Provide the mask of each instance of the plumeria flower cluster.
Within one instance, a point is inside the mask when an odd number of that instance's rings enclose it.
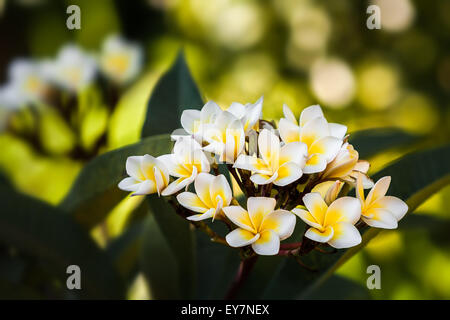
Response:
[[[278,121],[278,130],[274,123],[262,119],[263,97],[254,103],[245,104],[233,103],[228,108],[222,108],[212,101],[207,102],[201,110],[185,110],[181,117],[182,128],[173,132],[174,147],[172,153],[155,158],[149,155],[129,157],[126,163],[126,170],[129,176],[120,182],[119,188],[137,195],[156,193],[162,196],[173,197],[172,203],[177,213],[210,235],[212,239],[251,255],[302,255],[319,246],[329,246],[338,249],[356,246],[361,242],[361,228],[368,226],[378,228],[393,229],[408,210],[408,206],[400,199],[386,195],[390,182],[390,177],[383,177],[374,184],[368,175],[369,162],[359,159],[359,154],[348,141],[347,126],[328,122],[320,106],[315,105],[305,108],[297,119],[287,105],[283,107],[284,117]],[[295,225],[302,220],[305,226],[301,242],[280,243],[295,234]],[[228,227],[228,234],[217,235],[204,220],[214,223],[219,221]],[[235,183],[235,192],[224,174],[225,168]],[[355,189],[356,197],[346,195],[351,188]],[[364,189],[371,189],[366,198]]]
[[[42,130],[42,120],[45,115],[50,113],[57,114],[67,127],[75,135],[81,135],[84,120],[89,118],[88,114],[90,110],[100,110],[108,115],[113,113],[124,90],[139,74],[143,66],[143,52],[140,46],[126,40],[118,35],[110,35],[105,39],[101,48],[97,53],[88,52],[74,44],[69,44],[62,47],[53,59],[34,60],[30,59],[17,59],[10,64],[8,74],[8,81],[5,85],[0,87],[0,131],[7,131],[29,143],[37,153],[46,156],[54,156],[40,139],[41,133],[34,131]],[[105,129],[96,140],[87,144],[80,139],[76,139],[71,150],[66,152],[69,156],[78,160],[88,160],[97,155],[107,144],[108,116],[106,120]],[[83,101],[89,102],[89,109],[83,106],[87,105]],[[87,96],[94,96],[94,99],[86,99]]]
[[[143,57],[142,49],[139,45],[129,42],[118,35],[110,35],[104,40],[100,53],[91,53],[86,51],[74,44],[69,44],[62,47],[54,59],[33,60],[20,58],[13,61],[10,65],[8,73],[8,82],[0,88],[0,107],[11,109],[16,109],[33,104],[48,102],[51,92],[57,90],[62,90],[74,95],[92,84],[99,74],[118,87],[127,84],[137,76],[142,69]]]

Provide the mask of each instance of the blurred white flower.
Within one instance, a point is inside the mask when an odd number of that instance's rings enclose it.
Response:
[[[91,55],[85,52],[77,46],[72,44],[62,47],[55,61],[47,61],[43,66],[43,70],[47,78],[56,85],[72,92],[76,92],[81,90],[88,86],[95,78],[97,70],[97,64],[95,58]]]
[[[142,49],[139,45],[128,42],[117,34],[107,37],[103,44],[100,56],[100,66],[101,72],[114,82],[118,84],[125,84],[135,78],[141,70],[143,61],[143,54]]]
[[[341,108],[348,104],[353,99],[356,88],[354,76],[352,70],[347,63],[338,59],[322,59],[315,62],[310,73],[310,80],[312,89],[317,98],[326,105],[332,108]]]
[[[44,100],[49,88],[42,71],[44,67],[42,63],[24,59],[17,59],[12,62],[9,67],[9,82],[0,89],[0,105],[9,109],[15,109],[29,104],[38,103]]]

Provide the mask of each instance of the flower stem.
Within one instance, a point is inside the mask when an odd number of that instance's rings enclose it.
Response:
[[[248,258],[241,261],[238,271],[235,278],[232,283],[230,288],[227,293],[224,299],[227,300],[233,300],[235,299],[237,294],[242,287],[248,277],[256,262],[258,257],[259,256],[255,255],[253,256]]]

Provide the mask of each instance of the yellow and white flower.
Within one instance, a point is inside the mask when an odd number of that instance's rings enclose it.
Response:
[[[200,172],[210,172],[210,164],[208,159],[201,148],[201,146],[193,139],[189,137],[181,137],[176,141],[173,152],[172,154],[162,155],[159,158],[167,167],[171,176],[179,178],[168,185],[166,189],[163,190],[161,194],[164,196],[171,195],[190,185],[195,179]]]
[[[177,197],[178,202],[184,207],[192,211],[200,213],[188,217],[187,220],[198,221],[211,218],[216,219],[223,215],[222,208],[229,205],[232,199],[232,191],[224,175],[215,176],[208,173],[199,173],[194,183],[196,193],[188,192],[180,193]]]
[[[308,158],[303,172],[308,174],[322,172],[326,167],[337,155],[343,143],[343,139],[347,130],[347,126],[333,123],[328,123],[324,116],[320,106],[317,105],[311,106],[303,110],[298,123],[290,109],[285,105],[283,106],[285,117],[280,120],[279,125],[279,132],[283,142],[287,144],[300,141],[306,144],[308,149]]]
[[[100,69],[109,79],[118,84],[125,84],[137,76],[142,66],[142,49],[137,45],[129,42],[117,35],[112,35],[107,37],[103,44],[100,56]]]
[[[197,110],[193,109],[184,110],[181,116],[181,124],[184,129],[177,129],[171,136],[173,140],[177,140],[180,136],[187,136],[191,135],[200,143],[202,143],[205,127],[209,124],[213,124],[218,116],[222,111],[220,107],[213,101],[208,101],[201,110]]]
[[[245,144],[245,134],[242,122],[231,113],[227,111],[221,111],[213,123],[204,126],[203,136],[204,140],[208,145],[204,147],[204,151],[213,153],[219,156],[220,161],[232,164],[243,151]]]
[[[0,89],[0,105],[9,109],[16,109],[29,104],[42,102],[46,97],[49,90],[49,85],[44,76],[42,70],[43,65],[39,62],[35,62],[24,59],[17,59],[10,64],[8,74],[9,78],[9,82]]]
[[[274,210],[276,203],[275,199],[262,197],[249,197],[247,203],[247,211],[239,206],[230,206],[222,208],[225,214],[238,228],[230,232],[226,237],[227,243],[232,247],[241,247],[251,245],[256,254],[263,255],[276,255],[279,251],[281,241],[291,236],[295,227],[296,220],[294,215],[288,211],[284,210]]]
[[[163,189],[167,187],[169,180],[169,172],[160,158],[155,158],[147,154],[143,156],[132,156],[127,158],[126,165],[126,171],[129,176],[121,181],[118,186],[121,190],[133,192],[132,196],[139,195],[143,195],[156,193],[160,194]]]
[[[315,192],[304,195],[303,201],[307,210],[296,208],[291,211],[311,227],[305,232],[305,237],[317,242],[323,243],[327,243],[331,246],[338,249],[351,247],[357,245],[361,242],[361,236],[358,230],[354,225],[360,218],[361,214],[361,206],[358,199],[350,197],[341,197],[334,201],[328,206],[319,193]]]
[[[397,197],[390,196],[386,196],[386,193],[389,187],[391,181],[391,177],[389,176],[384,177],[377,181],[365,199],[364,193],[362,175],[359,175],[357,182],[357,196],[361,203],[362,213],[361,219],[368,225],[372,227],[387,229],[397,229],[398,223],[408,211],[408,207],[406,203]]]
[[[236,118],[240,119],[243,125],[244,130],[246,134],[257,125],[258,122],[262,115],[263,97],[262,97],[253,104],[247,103],[249,104],[244,105],[240,103],[234,102],[225,110],[233,114]]]
[[[279,186],[285,186],[299,179],[303,174],[303,169],[305,165],[307,153],[307,148],[305,144],[301,142],[295,142],[287,144],[281,147],[279,138],[271,131],[264,129],[260,133],[258,139],[258,146],[260,158],[246,155],[240,155],[234,164],[234,168],[248,170],[254,172],[250,179],[253,182],[260,185],[272,183]]]
[[[370,165],[368,161],[363,160],[359,160],[359,156],[358,152],[354,149],[352,145],[347,142],[342,145],[340,150],[334,159],[329,163],[324,171],[321,176],[322,179],[340,179],[353,185],[355,185],[357,176],[358,173],[362,173],[363,180],[363,184],[364,188],[369,188],[373,187],[373,183],[371,179],[367,177],[366,173],[368,172]]]
[[[74,45],[65,45],[60,51],[55,62],[48,61],[44,66],[44,71],[47,78],[56,85],[72,92],[76,92],[81,90],[88,86],[95,78],[97,70],[97,64],[95,58],[91,55],[83,51],[78,47]]]

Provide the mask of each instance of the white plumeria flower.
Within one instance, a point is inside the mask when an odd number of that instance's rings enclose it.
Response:
[[[283,142],[287,144],[299,141],[305,143],[308,148],[308,159],[303,172],[308,174],[322,172],[331,161],[335,158],[343,143],[343,139],[347,130],[347,126],[333,123],[328,123],[324,116],[320,106],[316,105],[308,107],[302,111],[298,124],[290,109],[285,104],[283,107],[286,118],[282,118],[279,123],[279,132]]]
[[[295,142],[287,144],[281,147],[279,138],[271,131],[264,129],[260,133],[258,139],[258,147],[261,158],[245,155],[240,155],[236,161],[233,167],[255,172],[250,178],[252,182],[260,185],[272,183],[279,186],[285,186],[299,179],[303,174],[303,169],[306,163],[307,149],[306,145],[301,142]]]
[[[100,56],[100,68],[103,73],[114,82],[118,84],[125,84],[135,78],[140,71],[142,66],[142,56],[143,58],[142,48],[136,44],[130,43],[118,35],[112,35],[107,37],[103,44]]]
[[[204,141],[208,143],[204,150],[215,154],[219,156],[219,161],[232,164],[242,152],[245,146],[245,133],[242,122],[231,113],[227,111],[221,111],[215,120],[214,123],[205,125],[204,128],[203,135]]]
[[[201,110],[197,110],[193,109],[184,110],[181,116],[181,124],[184,129],[177,129],[171,136],[173,140],[177,140],[179,137],[191,135],[200,143],[202,143],[205,126],[209,124],[213,124],[218,116],[222,111],[220,107],[213,101],[208,101]]]
[[[233,114],[236,118],[240,119],[243,125],[244,130],[246,134],[256,126],[258,122],[262,115],[263,97],[262,97],[253,104],[247,103],[249,104],[244,105],[240,103],[234,102],[225,110]]]
[[[162,195],[165,196],[171,195],[190,185],[195,179],[200,172],[210,172],[210,163],[208,159],[198,143],[193,139],[189,137],[181,137],[176,141],[173,152],[172,154],[162,155],[159,158],[167,167],[171,176],[179,178],[168,185],[166,189],[163,190]]]
[[[391,177],[389,176],[384,177],[377,181],[365,199],[364,193],[362,175],[359,175],[357,182],[357,196],[361,203],[362,213],[361,219],[368,225],[372,227],[387,229],[393,229],[397,228],[399,219],[400,221],[408,211],[408,207],[406,203],[397,197],[389,196],[385,196],[391,181]]]
[[[303,201],[308,211],[300,208],[293,209],[292,212],[301,218],[310,228],[305,232],[305,237],[317,242],[323,243],[327,243],[331,246],[338,249],[343,248],[348,248],[357,245],[361,242],[361,236],[358,230],[354,225],[360,218],[361,214],[361,206],[358,199],[350,197],[341,197],[334,201],[328,206],[319,193],[314,192],[304,195]]]
[[[230,205],[232,198],[232,191],[224,175],[215,176],[208,173],[199,173],[194,183],[196,193],[188,192],[180,193],[177,197],[178,202],[184,207],[192,211],[200,213],[188,217],[187,220],[198,221],[212,218],[214,219],[219,218],[222,214],[222,208]]]
[[[168,185],[169,179],[169,171],[159,157],[155,158],[147,154],[143,156],[131,156],[127,158],[126,165],[126,171],[129,176],[121,181],[118,186],[121,190],[133,192],[132,196],[139,195],[144,195],[156,193],[160,194],[163,189]]]
[[[226,237],[227,243],[232,247],[241,247],[251,245],[256,254],[263,255],[276,255],[279,251],[280,245],[280,241],[290,237],[294,231],[296,220],[294,215],[288,211],[284,210],[274,210],[276,203],[275,199],[263,197],[249,197],[247,203],[247,211],[239,206],[230,206],[222,208],[225,214],[238,228],[230,232]]]
[[[0,103],[1,105],[10,109],[16,109],[28,104],[34,103],[38,103],[44,100],[50,87],[44,78],[42,70],[42,63],[24,59],[18,59],[13,61],[9,67],[9,82],[5,86],[1,88],[0,97]]]
[[[74,45],[65,45],[60,51],[57,57],[56,61],[50,62],[50,61],[45,64],[44,71],[48,79],[61,87],[72,92],[76,92],[82,90],[92,82],[97,72],[97,65],[94,57],[84,52],[78,47]]]
[[[359,160],[359,156],[358,152],[354,149],[352,145],[347,142],[342,145],[340,150],[334,159],[329,163],[324,171],[321,176],[322,179],[341,179],[347,182],[352,185],[356,185],[356,175],[359,173],[363,173],[363,185],[365,189],[373,187],[373,183],[371,179],[367,177],[366,173],[369,169],[370,165],[368,161]]]

